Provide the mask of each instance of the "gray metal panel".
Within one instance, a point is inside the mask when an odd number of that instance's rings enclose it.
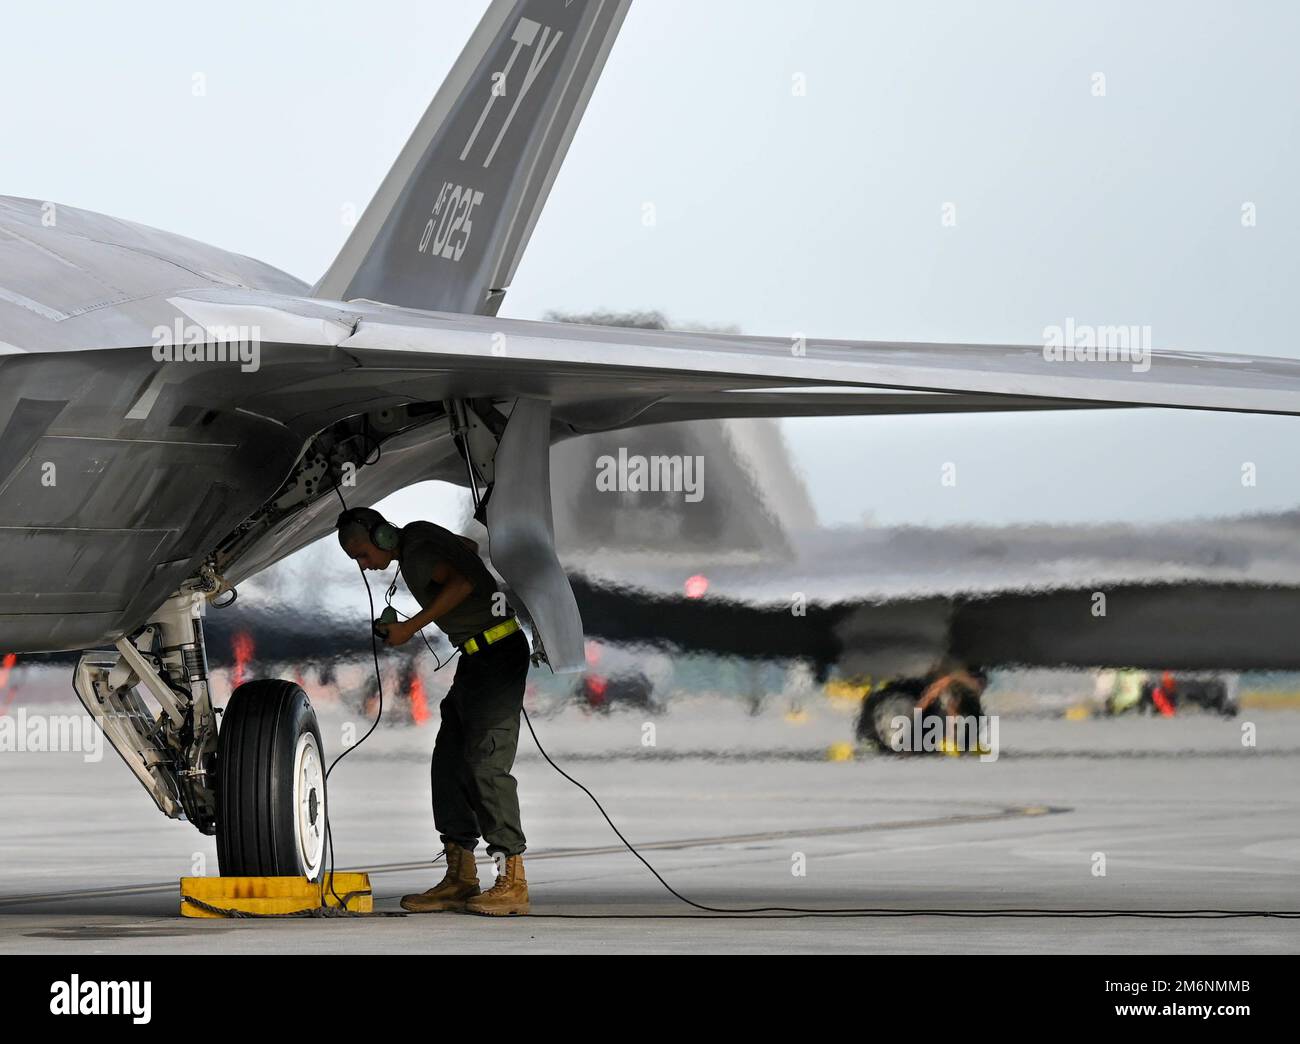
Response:
[[[496,483],[486,508],[491,562],[522,601],[546,650],[548,661],[555,674],[579,671],[585,667],[583,627],[572,589],[555,553],[549,463],[551,422],[549,402],[521,398],[515,405],[495,457]]]

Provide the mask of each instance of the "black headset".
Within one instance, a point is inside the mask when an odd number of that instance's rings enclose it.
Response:
[[[363,527],[374,546],[384,551],[396,551],[400,543],[400,531],[372,508],[350,508],[340,514],[336,523],[336,530],[341,531],[345,525],[355,523]]]

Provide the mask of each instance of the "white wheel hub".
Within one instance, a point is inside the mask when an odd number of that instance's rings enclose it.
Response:
[[[295,842],[297,846],[299,862],[308,878],[315,878],[322,865],[325,842],[326,798],[323,764],[318,744],[313,733],[307,731],[299,738],[296,750],[293,775],[294,787],[293,797]]]

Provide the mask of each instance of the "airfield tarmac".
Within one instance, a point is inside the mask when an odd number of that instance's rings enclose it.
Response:
[[[774,707],[752,715],[732,701],[679,701],[656,720],[656,746],[643,747],[645,712],[534,714],[533,723],[552,757],[597,794],[616,823],[675,888],[706,906],[881,907],[895,916],[748,919],[705,916],[672,897],[621,845],[586,797],[543,762],[524,728],[517,771],[530,847],[526,862],[535,916],[500,920],[453,914],[357,919],[211,921],[178,917],[177,877],[216,871],[215,845],[185,824],[165,820],[111,749],[97,763],[78,752],[0,753],[0,819],[5,855],[0,871],[0,951],[5,953],[874,952],[1294,953],[1300,950],[1300,920],[1194,920],[950,917],[912,912],[935,909],[1300,910],[1300,710],[1245,709],[1237,720],[1193,713],[1171,720],[1003,715],[998,761],[938,756],[898,758],[859,751],[845,761],[828,756],[833,744],[851,739],[851,711],[819,705],[797,716]],[[343,761],[330,782],[338,867],[369,869],[379,910],[398,911],[398,897],[436,881],[427,768],[436,722],[384,727]],[[324,739],[332,757],[349,719],[338,707],[322,709]],[[1242,723],[1255,722],[1259,746],[1242,748]],[[480,871],[486,888],[492,871],[480,848]],[[1105,877],[1093,874],[1097,852],[1106,855]],[[78,709],[41,703],[44,713]],[[805,874],[792,873],[801,853]]]

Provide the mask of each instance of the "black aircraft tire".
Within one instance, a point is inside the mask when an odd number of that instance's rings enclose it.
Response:
[[[317,881],[323,868],[326,806],[324,753],[316,715],[305,692],[293,682],[269,679],[246,682],[233,692],[223,714],[218,738],[217,827],[218,860],[222,876],[300,876]]]

